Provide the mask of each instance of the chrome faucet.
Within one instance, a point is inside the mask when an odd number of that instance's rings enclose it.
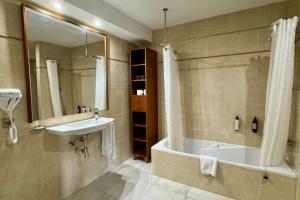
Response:
[[[98,108],[94,108],[93,111],[95,115],[95,118],[98,119],[100,114],[99,109]]]

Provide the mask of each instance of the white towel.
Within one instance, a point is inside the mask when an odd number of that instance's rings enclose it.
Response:
[[[104,129],[102,131],[102,155],[106,156],[110,159],[114,160],[116,159],[115,142],[115,126],[113,121],[111,124]]]
[[[60,95],[59,86],[58,72],[57,61],[55,60],[48,60],[46,61],[47,67],[48,77],[50,92],[50,94],[52,105],[54,116],[55,117],[59,117],[63,115],[62,111]]]
[[[205,175],[210,175],[214,177],[216,176],[218,160],[219,159],[214,157],[203,155],[201,155],[200,158],[200,163],[201,173]]]
[[[107,91],[106,93],[107,87],[107,79],[106,74],[107,76],[105,61],[104,57],[100,57],[102,58],[97,58],[96,63],[96,78],[95,97],[95,108],[98,108],[99,110],[103,110],[107,109]]]

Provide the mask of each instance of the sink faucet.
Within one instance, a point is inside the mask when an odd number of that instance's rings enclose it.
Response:
[[[98,108],[94,108],[93,111],[95,115],[95,118],[98,119],[99,117],[99,115],[100,113]]]

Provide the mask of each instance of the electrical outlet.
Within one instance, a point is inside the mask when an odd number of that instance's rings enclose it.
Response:
[[[11,120],[8,118],[2,118],[2,128],[11,128],[12,127]],[[14,117],[12,120],[14,121]]]

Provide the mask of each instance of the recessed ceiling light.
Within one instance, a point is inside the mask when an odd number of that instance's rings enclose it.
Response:
[[[61,3],[56,1],[55,3],[54,1],[54,8],[57,10],[61,10],[62,8],[62,7]]]
[[[100,26],[101,28],[102,24],[100,20],[95,20],[94,25],[99,28]]]

